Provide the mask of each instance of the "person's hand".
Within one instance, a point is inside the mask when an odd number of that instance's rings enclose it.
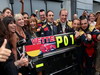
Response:
[[[20,64],[18,65],[23,66],[28,66],[28,59],[26,58],[24,54],[23,54],[20,60]]]
[[[29,59],[24,56],[26,55],[22,55],[22,56],[19,61],[18,59],[15,63],[16,66],[28,66],[29,61],[27,60]]]
[[[37,15],[38,14],[38,10],[35,10],[35,14]]]
[[[92,36],[89,34],[86,35],[88,41],[92,40]]]
[[[97,37],[97,41],[98,39],[100,42],[100,33]]]
[[[21,2],[23,5],[24,1],[25,0],[20,0],[20,4]]]
[[[6,48],[7,40],[5,39],[0,49],[0,62],[6,62],[6,61],[9,57],[11,53],[11,50],[10,50]]]
[[[28,58],[24,58],[23,60],[24,66],[28,66],[29,63]]]
[[[22,75],[22,73],[18,73],[18,75]]]
[[[42,29],[40,28],[38,28],[37,31],[38,32]]]

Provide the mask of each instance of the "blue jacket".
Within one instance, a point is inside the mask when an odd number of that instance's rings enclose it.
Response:
[[[44,37],[42,36],[47,36],[56,35],[57,33],[57,29],[56,25],[53,24],[52,27],[52,29],[48,23],[47,24],[43,29],[42,27],[42,31],[41,36]]]

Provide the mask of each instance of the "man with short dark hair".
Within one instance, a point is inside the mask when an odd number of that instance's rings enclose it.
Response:
[[[38,26],[37,33],[38,37],[40,37],[42,32],[42,29],[41,31],[42,27],[43,26],[47,23],[46,18],[46,14],[44,9],[40,9],[39,14],[40,20],[38,20]]]
[[[83,61],[83,75],[94,75],[95,67],[96,52],[96,44],[97,40],[100,40],[98,38],[100,37],[100,33],[97,29],[96,30],[94,26],[89,25],[88,19],[86,17],[82,16],[80,21],[81,23],[81,30],[79,31],[80,33],[80,37],[82,45],[82,48],[84,53],[82,54],[84,54],[83,57],[84,58]]]
[[[42,22],[46,20],[46,14],[44,9],[42,9],[39,11],[39,15],[40,19]]]
[[[43,28],[42,36],[49,36],[57,34],[57,28],[55,23],[54,22],[54,12],[50,10],[49,11],[48,10],[46,14],[47,18],[47,23]]]

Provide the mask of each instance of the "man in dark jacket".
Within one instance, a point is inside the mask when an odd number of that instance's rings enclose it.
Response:
[[[47,24],[45,25],[44,26],[42,30],[43,30],[42,35],[43,36],[49,36],[57,34],[57,28],[55,23],[54,22],[54,15],[53,11],[49,10],[46,15],[47,17]]]
[[[80,37],[81,41],[84,54],[83,57],[84,58],[83,61],[83,72],[84,70],[83,75],[94,75],[95,67],[95,61],[96,57],[95,59],[96,55],[96,46],[95,48],[96,44],[95,42],[97,41],[95,40],[99,40],[100,34],[98,30],[96,30],[94,26],[89,25],[88,20],[87,18],[83,16],[83,18],[82,16],[80,22],[81,20],[81,28],[79,32],[80,32]]]
[[[68,16],[68,11],[66,9],[62,9],[59,14],[60,19],[57,20],[58,25],[57,26],[57,32],[58,34],[70,32],[73,32],[72,26],[72,22],[70,20],[69,22],[67,18]]]
[[[41,30],[43,25],[47,24],[46,15],[46,13],[44,9],[41,9],[39,12],[40,21],[39,19],[38,21],[38,25],[37,23],[38,27],[37,32],[37,36],[40,37],[42,32],[42,30]]]

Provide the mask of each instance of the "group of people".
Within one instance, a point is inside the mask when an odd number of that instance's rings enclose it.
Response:
[[[27,12],[23,12],[23,10],[21,10],[21,13],[17,14],[13,14],[11,9],[9,8],[5,8],[0,16],[0,74],[3,75],[43,75],[43,72],[36,72],[36,70],[34,65],[30,67],[30,63],[32,65],[30,62],[31,61],[31,57],[28,56],[23,48],[23,46],[29,43],[31,38],[42,37],[65,33],[72,32],[74,33],[74,38],[76,42],[77,45],[79,45],[77,48],[78,52],[79,51],[78,55],[79,57],[77,61],[78,61],[79,66],[80,74],[85,75],[94,75],[95,71],[99,71],[96,68],[96,63],[97,53],[99,56],[98,50],[97,52],[97,47],[98,47],[97,43],[100,39],[100,12],[98,12],[95,14],[93,13],[87,14],[87,11],[84,11],[82,15],[78,18],[77,14],[74,14],[73,20],[68,20],[68,11],[65,9],[61,9],[59,13],[59,19],[55,20],[54,19],[54,12],[51,10],[50,10],[46,12],[45,11],[44,9],[40,9],[40,11],[36,11],[36,14],[31,14],[31,17]],[[24,4],[23,0],[19,0],[22,4],[22,9]],[[39,20],[37,17],[38,13],[39,15]],[[98,48],[99,51],[100,49],[100,48]]]

